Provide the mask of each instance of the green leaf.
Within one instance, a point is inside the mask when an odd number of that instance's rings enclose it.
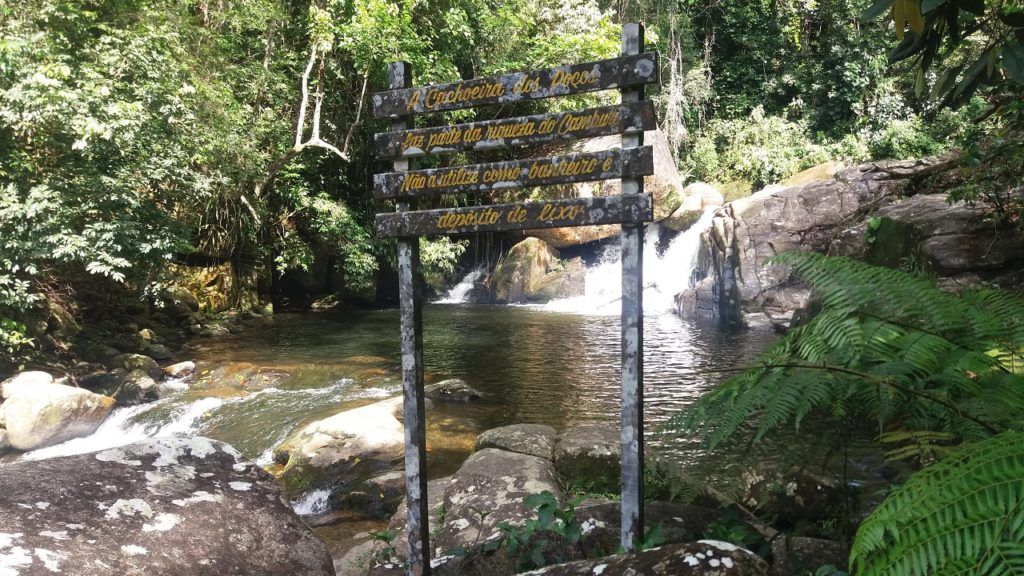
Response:
[[[1002,53],[1002,57],[1003,67],[1009,77],[1019,83],[1024,83],[1024,47],[1018,43],[1009,41],[1003,46]]]
[[[889,11],[893,4],[893,0],[878,0],[873,4],[860,15],[860,20],[865,23],[876,19],[883,14]]]

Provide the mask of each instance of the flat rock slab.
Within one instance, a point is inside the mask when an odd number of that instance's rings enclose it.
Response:
[[[523,574],[533,576],[640,576],[767,576],[770,568],[765,561],[751,552],[727,543],[714,541],[699,541],[691,543],[664,546],[635,554],[614,556],[593,560],[584,560],[546,567]]]
[[[492,448],[534,456],[550,460],[554,459],[554,449],[557,439],[557,432],[553,427],[535,424],[514,424],[488,430],[479,435],[476,440],[475,450],[481,450],[487,448]]]
[[[240,454],[228,445],[201,437],[156,439],[94,453],[0,466],[0,575],[21,576],[57,573],[91,576],[125,575],[212,576],[253,574],[334,575],[331,558],[326,548],[292,511],[275,480],[261,468],[242,460]]]

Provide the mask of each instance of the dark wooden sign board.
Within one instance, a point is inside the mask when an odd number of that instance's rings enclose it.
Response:
[[[386,173],[374,175],[374,195],[379,198],[412,197],[447,193],[501,190],[649,175],[653,173],[653,151],[649,146],[629,149],[616,149],[543,158],[492,163],[437,169]]]
[[[617,105],[551,114],[538,115],[429,128],[382,133],[375,135],[375,148],[377,156],[382,158],[423,156],[429,154],[443,154],[464,151],[478,151],[524,145],[532,145],[617,134],[629,131],[647,131],[655,128],[654,112],[650,101],[642,101],[628,106]]]
[[[657,53],[639,53],[644,45],[642,25],[625,24],[621,58],[522,72],[441,85],[412,88],[410,64],[398,61],[389,66],[389,90],[373,95],[374,116],[394,119],[391,131],[375,136],[376,151],[381,158],[394,158],[392,172],[374,176],[375,197],[396,200],[396,212],[376,215],[377,235],[397,238],[400,309],[408,539],[410,550],[407,574],[419,576],[430,575],[422,340],[422,297],[413,286],[419,265],[419,236],[621,223],[622,273],[621,470],[622,489],[620,542],[625,550],[634,550],[643,533],[643,344],[642,281],[643,223],[653,219],[652,198],[643,192],[643,176],[653,173],[652,148],[643,146],[643,132],[655,126],[653,110],[643,97],[643,85],[658,81]],[[621,105],[416,130],[412,129],[411,115],[616,88],[621,91]],[[622,195],[435,210],[411,210],[412,199],[444,193],[472,193],[621,178]],[[597,152],[426,170],[411,170],[411,157],[561,141],[610,134],[622,134],[621,148]]]

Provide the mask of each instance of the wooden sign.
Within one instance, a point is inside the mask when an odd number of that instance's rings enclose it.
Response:
[[[626,106],[616,105],[552,114],[547,114],[413,130],[382,133],[375,135],[375,148],[379,158],[405,157],[504,148],[521,145],[531,145],[655,129],[654,111],[650,102],[646,100]]]
[[[373,94],[373,116],[380,118],[459,109],[488,104],[496,104],[544,98],[652,83],[658,80],[657,52],[649,52],[600,61],[475,79],[453,83],[387,91]]]
[[[617,149],[544,158],[501,162],[436,169],[376,174],[374,178],[374,195],[379,198],[413,197],[450,193],[502,190],[557,184],[602,180],[625,177],[640,177],[653,174],[653,149],[649,146],[625,150]]]
[[[408,212],[383,213],[376,215],[376,227],[379,237],[405,237],[464,234],[468,233],[623,223],[640,223],[653,220],[653,206],[650,194],[554,200],[550,201]]]

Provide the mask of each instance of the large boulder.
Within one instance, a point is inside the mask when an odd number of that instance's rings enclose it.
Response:
[[[914,268],[940,277],[957,278],[971,276],[1009,288],[1019,287],[1024,265],[1024,238],[1016,226],[999,226],[987,218],[986,210],[979,206],[970,206],[962,203],[948,204],[945,194],[916,195],[883,207],[875,214],[878,222],[871,232],[875,241],[862,243],[864,260],[891,267]],[[865,238],[863,226],[854,231],[859,238]]]
[[[291,434],[274,452],[274,462],[284,465],[280,478],[288,495],[292,497],[315,490],[326,490],[329,494],[326,505],[328,510],[346,509],[386,516],[392,513],[398,503],[395,490],[381,484],[395,479],[395,473],[404,469],[404,426],[402,422],[403,397],[399,396],[338,413],[333,416],[309,423]],[[424,387],[427,405],[431,406],[431,399],[462,402],[479,399],[480,395],[462,380],[451,379]],[[404,489],[402,482],[397,481],[398,489]]]
[[[606,576],[769,576],[769,566],[764,560],[747,550],[727,543],[707,540],[690,543],[664,546],[634,554],[613,556],[590,560],[583,560],[551,566],[524,573],[524,576],[590,576],[598,574]]]
[[[543,241],[536,238],[528,238],[513,246],[501,262],[497,265],[491,278],[491,288],[496,301],[504,303],[546,302],[552,299],[579,296],[584,293],[585,271],[582,259],[578,258],[567,261],[560,260],[558,251]]]
[[[0,536],[0,567],[11,576],[57,573],[104,576],[112,574],[156,576],[250,574],[287,574],[317,576],[334,574],[331,558],[322,542],[292,512],[276,481],[258,466],[245,462],[231,446],[201,437],[155,439],[95,453],[0,466],[0,511],[3,517],[3,532]]]
[[[654,174],[644,178],[644,190],[652,195],[654,202],[654,217],[657,222],[673,213],[680,204],[683,185],[675,160],[664,134],[659,130],[645,132],[645,145],[653,146],[654,164]],[[620,225],[603,225],[529,230],[524,232],[529,236],[541,239],[555,248],[561,248],[579,245],[604,239],[619,234]],[[580,183],[553,188],[563,197],[598,197],[619,195],[621,191],[621,180],[614,180]],[[570,152],[596,152],[621,146],[621,136],[613,135],[575,142]]]
[[[404,428],[398,417],[402,408],[402,396],[341,412],[333,416],[310,423],[291,435],[274,451],[274,461],[285,465],[281,478],[287,494],[292,497],[314,489],[327,490],[332,494],[328,507],[333,510],[344,504],[339,500],[344,493],[357,490],[371,478],[401,468],[404,455]]]
[[[31,450],[57,444],[73,438],[89,435],[102,423],[116,403],[113,398],[93,393],[86,390],[55,383],[50,375],[39,372],[29,372],[20,374],[0,385],[4,402],[0,407],[3,412],[10,445],[17,450]]]
[[[788,326],[794,311],[807,305],[809,292],[804,285],[791,279],[788,266],[766,265],[766,260],[782,251],[793,250],[829,252],[841,230],[866,209],[875,208],[892,200],[907,189],[908,181],[890,176],[895,169],[914,166],[913,162],[897,163],[893,162],[864,165],[838,172],[833,179],[786,187],[769,187],[751,196],[730,202],[717,211],[709,227],[702,235],[694,286],[676,297],[677,311],[684,317],[711,317],[734,323],[758,323],[765,320],[782,327]]]

